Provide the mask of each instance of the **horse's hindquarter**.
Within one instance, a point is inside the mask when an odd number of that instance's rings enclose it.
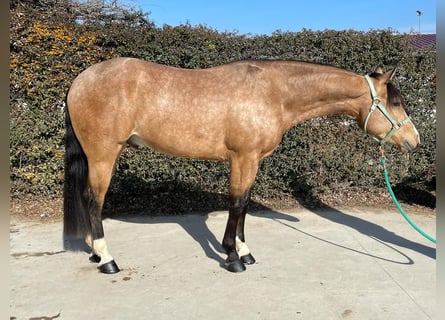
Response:
[[[76,116],[71,113],[83,114],[81,126],[86,130],[94,130],[106,140],[125,143],[132,136],[138,137],[135,141],[142,142],[156,150],[172,155],[206,159],[227,159],[231,151],[239,152],[262,149],[265,154],[276,146],[276,133],[280,116],[278,109],[265,100],[264,87],[259,86],[252,74],[234,66],[227,66],[201,70],[191,70],[172,68],[134,59],[117,59],[106,62],[101,68],[87,70],[78,82],[82,82],[82,93],[78,88],[69,102],[69,109],[73,120]]]

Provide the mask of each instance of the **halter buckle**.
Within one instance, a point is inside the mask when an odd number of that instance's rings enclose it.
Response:
[[[377,105],[381,104],[381,102],[380,98],[376,97],[373,99],[373,105],[377,106]]]

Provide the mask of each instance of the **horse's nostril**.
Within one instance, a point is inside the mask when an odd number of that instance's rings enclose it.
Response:
[[[411,144],[409,141],[405,141],[403,144],[405,150],[408,151],[413,151],[417,149],[419,147],[420,143],[416,143],[415,145]]]

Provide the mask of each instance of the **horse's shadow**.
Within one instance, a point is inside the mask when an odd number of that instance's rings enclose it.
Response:
[[[225,262],[222,256],[225,252],[221,245],[222,237],[218,240],[214,232],[210,230],[207,223],[208,217],[211,212],[228,210],[228,196],[223,193],[217,193],[204,191],[192,185],[178,184],[173,188],[168,184],[153,186],[136,181],[137,177],[131,176],[136,185],[142,186],[143,190],[139,190],[138,194],[123,202],[117,194],[110,194],[107,198],[104,205],[103,217],[130,223],[156,224],[161,223],[177,223],[199,244],[207,257],[217,261],[222,268]],[[284,214],[255,201],[251,201],[249,205],[249,215],[281,221],[295,222],[299,221],[295,216]],[[114,190],[120,191],[122,187],[117,180]],[[193,214],[193,219],[186,219],[182,216]],[[248,216],[245,221],[248,227]]]
[[[409,249],[417,252],[433,259],[436,259],[436,249],[413,241],[399,235],[381,226],[374,223],[352,215],[347,214],[322,202],[318,197],[314,195],[311,188],[303,182],[299,182],[305,186],[303,188],[299,187],[294,189],[293,196],[304,207],[320,217],[336,223],[344,225],[356,230],[361,233],[389,247],[393,250],[405,256],[410,261],[410,264],[413,263],[411,259],[393,247],[391,247],[387,244],[393,244],[397,246]],[[304,190],[304,193],[300,193],[296,190]]]
[[[118,215],[110,218],[128,223],[158,224],[167,223],[176,223],[182,227],[186,233],[199,244],[207,257],[214,260],[219,263],[220,267],[223,267],[225,261],[223,257],[225,252],[221,244],[222,237],[218,240],[215,234],[215,231],[210,229],[207,224],[208,214],[204,213],[193,213],[193,219],[184,219],[184,217],[172,216],[160,216],[155,219],[151,216],[139,214],[133,215]],[[293,216],[288,215],[266,208],[267,214],[262,216],[261,211],[254,211],[253,215],[263,218],[267,218],[282,221],[298,221],[298,219]]]
[[[128,193],[123,202],[121,197],[111,194],[106,200],[104,208],[104,217],[132,223],[178,223],[202,248],[207,257],[216,261],[222,266],[224,265],[224,252],[221,243],[207,225],[208,214],[217,211],[227,211],[228,201],[226,194],[203,191],[195,186],[189,185],[177,185],[173,188],[167,184],[158,186],[148,185],[138,192],[138,195],[129,197]],[[385,245],[408,260],[408,264],[412,264],[413,260],[403,253],[390,245],[391,244],[415,251],[433,259],[436,259],[436,249],[410,240],[372,222],[345,213],[322,202],[318,197],[314,196],[311,189],[303,181],[299,181],[302,185],[294,189],[293,197],[304,207],[320,217],[339,224],[347,226]],[[300,220],[293,215],[285,214],[277,211],[258,202],[251,201],[249,208],[249,215],[273,220],[307,235],[332,245],[353,251],[355,250],[312,235],[296,228],[285,222],[296,222]],[[185,215],[194,213],[194,219],[178,219],[177,215]],[[122,186],[117,185],[113,190],[121,190]],[[376,258],[380,258],[371,254],[363,253]],[[139,179],[133,175],[130,179]],[[143,185],[139,181],[136,185]],[[401,263],[393,260],[389,262]],[[154,215],[158,219],[153,219]],[[248,227],[248,217],[246,222]]]

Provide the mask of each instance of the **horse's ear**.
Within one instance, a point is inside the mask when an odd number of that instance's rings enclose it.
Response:
[[[389,71],[388,71],[382,75],[381,79],[383,79],[380,81],[384,81],[386,84],[389,83],[394,76],[397,69],[397,67],[395,67],[395,68]]]
[[[374,70],[374,73],[381,74],[383,74],[383,70],[381,66],[377,66]]]

